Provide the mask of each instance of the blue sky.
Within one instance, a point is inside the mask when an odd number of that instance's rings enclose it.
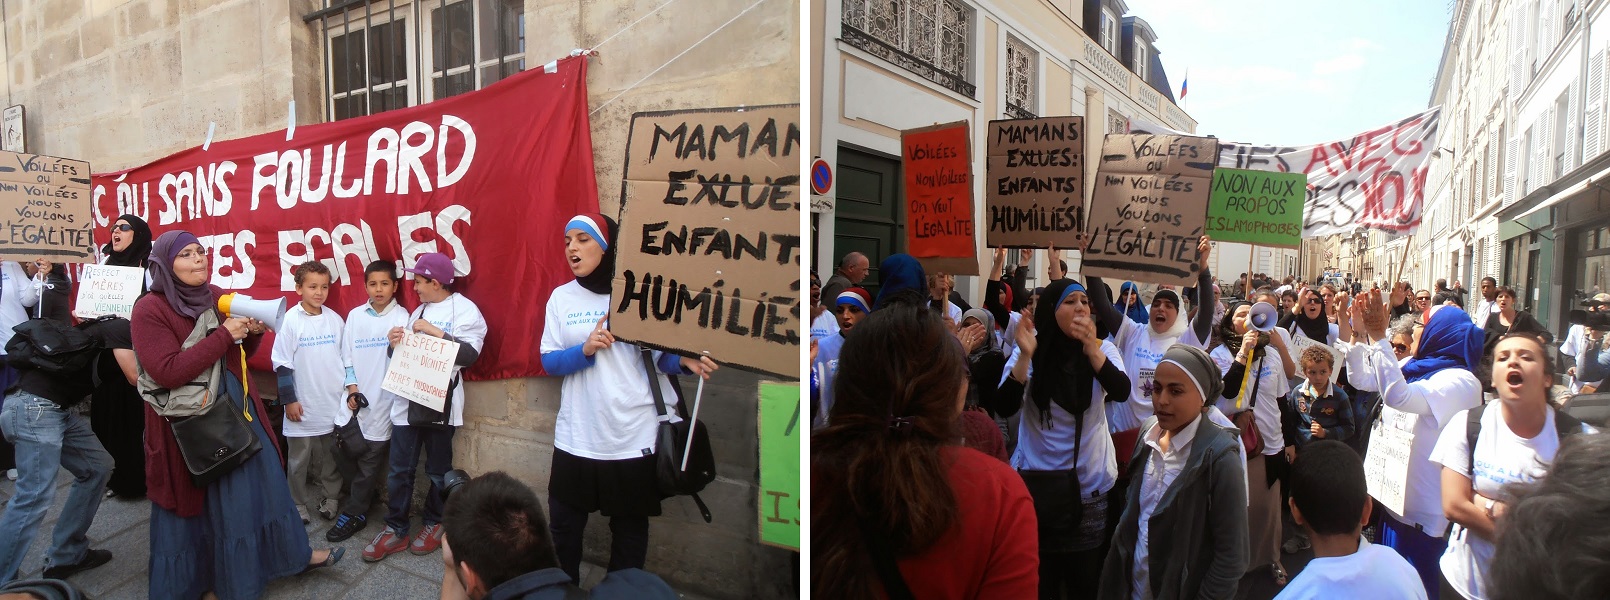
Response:
[[[1339,140],[1426,109],[1447,29],[1450,3],[1443,0],[1273,1],[1127,0],[1130,13],[1148,22],[1159,36],[1157,46],[1176,96],[1189,68],[1190,90],[1184,108],[1201,123],[1197,131],[1237,142],[1297,145]]]

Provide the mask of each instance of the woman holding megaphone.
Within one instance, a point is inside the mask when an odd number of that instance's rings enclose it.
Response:
[[[171,398],[223,361],[219,386],[206,390],[207,405],[213,408],[188,417],[161,417],[150,399],[145,406],[147,493],[154,505],[150,521],[149,598],[257,598],[271,580],[334,564],[343,554],[342,549],[312,551],[295,508],[261,401],[248,391],[236,341],[247,355],[258,349],[265,324],[245,317],[219,318],[215,308],[223,290],[208,284],[208,254],[192,233],[172,230],[157,238],[150,253],[151,291],[136,303],[131,320],[143,396]],[[189,419],[206,419],[224,408],[243,420],[262,448],[200,486],[182,448],[173,428]],[[214,328],[196,328],[198,319],[219,324]]]
[[[1215,336],[1216,345],[1210,355],[1224,370],[1224,389],[1217,403],[1219,410],[1228,415],[1240,430],[1247,456],[1249,551],[1248,569],[1268,567],[1275,582],[1282,586],[1288,576],[1280,561],[1281,527],[1280,489],[1275,478],[1269,476],[1269,462],[1284,451],[1288,463],[1295,455],[1294,439],[1282,428],[1281,403],[1289,388],[1289,379],[1295,372],[1295,363],[1290,356],[1288,332],[1276,326],[1279,318],[1276,295],[1265,293],[1257,296],[1255,304],[1238,306],[1230,317],[1221,322]]]

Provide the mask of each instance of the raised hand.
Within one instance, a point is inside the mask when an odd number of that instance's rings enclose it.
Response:
[[[1212,250],[1211,238],[1205,235],[1200,238],[1197,250],[1199,258],[1199,263],[1205,267],[1210,258]]]

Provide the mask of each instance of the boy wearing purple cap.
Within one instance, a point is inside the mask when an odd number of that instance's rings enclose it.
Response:
[[[387,336],[393,349],[409,331],[460,343],[443,412],[438,412],[412,402],[393,403],[389,475],[387,479],[388,502],[387,525],[363,551],[364,561],[374,562],[406,549],[416,555],[430,554],[441,546],[442,490],[444,475],[451,469],[453,433],[463,421],[464,392],[458,375],[477,359],[485,341],[487,325],[482,313],[472,301],[453,290],[455,277],[453,261],[441,253],[427,253],[418,257],[413,268],[403,269],[413,275],[414,290],[422,303],[409,317],[410,326],[393,328]],[[426,457],[425,470],[431,482],[422,517],[423,528],[410,542],[408,538],[409,516],[416,466],[422,451]]]

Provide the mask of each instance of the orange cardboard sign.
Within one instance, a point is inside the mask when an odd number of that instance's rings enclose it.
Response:
[[[919,260],[926,271],[941,271],[955,275],[977,275],[979,271],[975,240],[973,190],[968,122],[961,121],[902,132],[902,164],[906,194],[907,253]]]

